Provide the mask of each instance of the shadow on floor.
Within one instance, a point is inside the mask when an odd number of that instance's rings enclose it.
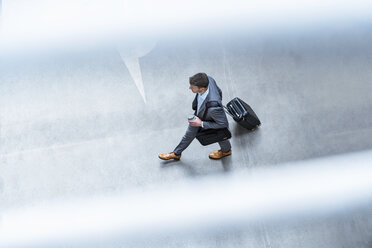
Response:
[[[224,172],[228,172],[231,171],[232,167],[232,161],[231,157],[232,155],[225,157],[220,160],[222,164],[222,169],[223,167]]]
[[[166,161],[161,161],[160,164],[161,168],[167,168],[176,167],[185,169],[190,176],[194,177],[204,175],[201,173],[197,172],[197,171],[193,166],[188,163],[184,162],[181,160],[168,160]]]
[[[232,128],[232,132],[233,136],[238,137],[249,134],[257,132],[260,130],[260,127],[258,127],[252,130],[249,130],[243,127],[238,124],[237,124]]]
[[[205,171],[201,171],[196,168],[199,166],[196,166],[189,162],[185,162],[181,160],[169,160],[167,161],[160,161],[160,164],[161,168],[165,168],[164,169],[173,167],[182,168],[191,176],[195,177],[196,176],[200,176],[210,174]],[[220,164],[222,165],[223,173],[231,171],[232,165],[232,160],[230,155],[219,160],[212,160],[216,163],[216,167]],[[200,161],[203,162],[208,162],[206,161]]]

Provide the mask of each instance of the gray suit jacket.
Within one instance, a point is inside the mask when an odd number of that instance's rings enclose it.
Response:
[[[214,129],[225,128],[229,126],[229,124],[226,115],[222,106],[222,96],[221,92],[213,78],[208,76],[209,82],[208,89],[209,87],[209,92],[206,98],[202,104],[199,111],[197,115],[203,122],[203,129]],[[183,150],[185,150],[194,139],[200,128],[201,127],[193,127],[189,125],[187,130],[181,141],[177,147],[175,148],[174,153],[181,154]],[[194,100],[192,105],[196,116],[197,95]],[[213,103],[213,107],[206,108],[212,103]]]

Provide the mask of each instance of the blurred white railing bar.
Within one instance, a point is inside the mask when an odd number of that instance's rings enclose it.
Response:
[[[263,220],[278,220],[332,213],[366,205],[372,203],[372,151],[278,165],[264,169],[253,169],[249,171],[242,171],[227,175],[213,176],[197,180],[192,180],[178,184],[172,184],[146,190],[125,192],[119,194],[76,199],[47,202],[8,211],[1,214],[0,229],[0,248],[25,247],[39,247],[45,243],[50,248],[58,246],[59,242],[75,244],[83,244],[87,242],[105,242],[118,238],[126,240],[146,239],[146,235],[166,234],[172,232],[186,233],[197,230],[209,232],[214,232],[217,225],[219,232],[224,225],[237,227]]]

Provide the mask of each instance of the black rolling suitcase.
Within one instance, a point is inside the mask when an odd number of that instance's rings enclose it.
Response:
[[[225,109],[228,114],[233,117],[234,120],[239,124],[245,128],[249,130],[253,130],[258,127],[261,123],[257,116],[250,106],[246,103],[237,97],[227,103]]]

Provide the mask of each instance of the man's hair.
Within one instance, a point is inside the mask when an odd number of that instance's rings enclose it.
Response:
[[[193,76],[189,78],[189,81],[191,85],[194,85],[200,88],[204,88],[208,87],[209,83],[208,77],[206,73],[198,73]]]

